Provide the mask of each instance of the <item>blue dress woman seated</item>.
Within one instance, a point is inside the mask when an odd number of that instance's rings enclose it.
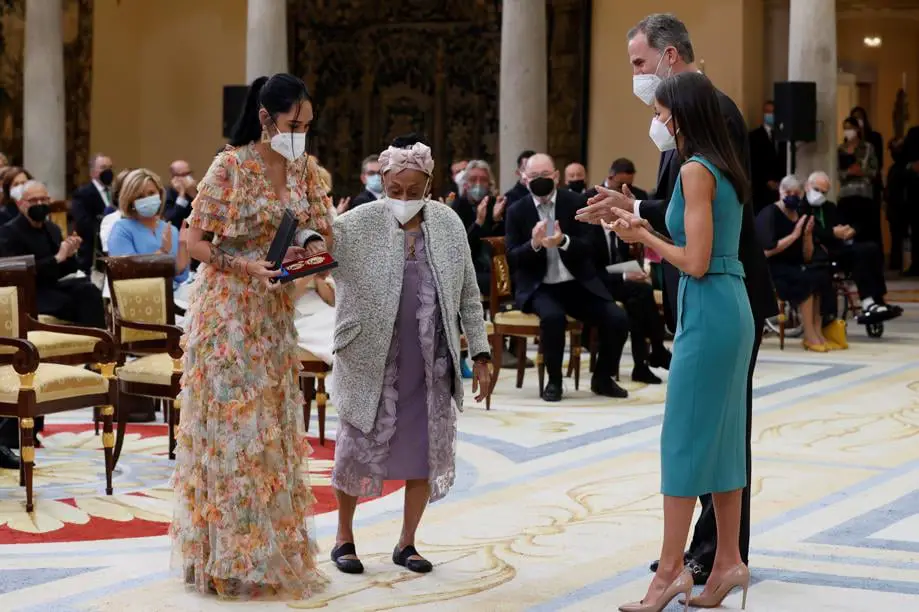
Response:
[[[115,223],[108,241],[108,255],[113,256],[156,254],[172,255],[176,263],[174,288],[186,281],[189,275],[189,266],[190,260],[185,242],[181,232],[173,225],[162,219],[165,192],[160,178],[154,173],[146,169],[141,168],[132,171],[126,176],[120,191],[119,206],[123,217]]]

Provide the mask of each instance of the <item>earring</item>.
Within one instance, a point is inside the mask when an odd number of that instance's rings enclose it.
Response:
[[[265,125],[262,126],[261,138],[261,142],[264,143],[270,142],[271,139],[268,131]]]

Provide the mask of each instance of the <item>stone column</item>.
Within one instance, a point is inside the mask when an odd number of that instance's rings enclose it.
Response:
[[[538,152],[547,152],[547,32],[545,3],[541,1],[525,0],[503,0],[502,16],[499,101],[500,125],[499,141],[500,181],[502,191],[509,189],[516,180],[514,174],[518,154],[525,149],[532,149]]]
[[[791,0],[790,7],[788,76],[790,81],[806,81],[817,82],[817,141],[813,143],[803,143],[798,146],[796,173],[800,178],[805,178],[811,171],[822,170],[833,176],[837,166],[837,85],[836,0]]]
[[[286,0],[248,0],[246,52],[246,77],[248,84],[260,76],[268,76],[288,70]]]
[[[23,142],[24,164],[35,177],[45,183],[52,199],[66,199],[66,186],[65,78],[64,73],[62,17],[62,0],[26,0],[23,89]]]

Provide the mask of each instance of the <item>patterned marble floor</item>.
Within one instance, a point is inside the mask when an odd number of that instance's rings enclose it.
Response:
[[[419,547],[437,565],[433,575],[417,576],[398,570],[387,560],[399,531],[401,494],[395,493],[359,506],[358,545],[368,570],[363,576],[343,576],[323,561],[331,582],[327,591],[308,601],[290,604],[293,608],[364,611],[392,609],[538,611],[607,610],[642,595],[648,579],[647,562],[656,557],[661,529],[657,444],[665,388],[630,385],[632,396],[623,402],[598,401],[586,390],[568,389],[564,403],[547,406],[536,397],[534,372],[529,372],[523,390],[516,390],[506,372],[499,385],[491,413],[471,406],[461,418],[458,485],[446,499],[431,506],[421,527]],[[753,611],[919,610],[919,303],[910,303],[904,318],[889,324],[882,340],[868,339],[862,327],[851,328],[852,350],[822,355],[805,352],[793,341],[780,353],[776,339],[767,339],[757,371],[754,429],[753,536],[751,563],[754,576],[747,609]],[[287,603],[227,604],[190,594],[170,575],[168,541],[161,536],[97,541],[0,545],[0,610],[70,611],[129,611],[215,610],[230,606],[289,610]],[[117,490],[168,475],[168,467],[150,446],[135,441],[139,467],[115,480]],[[334,537],[334,514],[323,514],[316,519],[324,560]],[[28,521],[23,512],[0,501],[0,521]],[[80,484],[99,496],[100,483],[89,480]],[[741,608],[737,593],[724,603],[729,610]],[[61,419],[86,420],[86,415],[69,415]],[[162,505],[141,511],[162,512]],[[895,288],[915,291],[916,285]]]

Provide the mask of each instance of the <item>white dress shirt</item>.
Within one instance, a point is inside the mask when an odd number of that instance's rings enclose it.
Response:
[[[574,280],[574,277],[561,260],[559,249],[566,252],[571,242],[567,234],[563,239],[559,247],[547,249],[547,270],[543,280],[544,284],[558,284]],[[555,212],[557,193],[556,189],[545,202],[540,203],[540,198],[534,197],[534,202],[540,219],[547,222],[547,236],[552,234],[556,221]],[[539,251],[542,247],[534,247],[534,251]]]
[[[613,253],[613,241],[610,240],[612,234],[615,241],[618,242],[618,235],[604,227],[603,229],[605,234],[607,247],[608,252],[610,257],[609,261],[612,262],[617,258],[615,253]],[[621,273],[623,280],[627,280],[627,273]],[[637,208],[636,213],[637,215]]]

